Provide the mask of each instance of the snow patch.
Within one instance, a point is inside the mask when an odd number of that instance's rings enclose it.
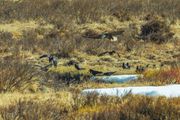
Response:
[[[86,89],[82,91],[83,94],[87,94],[90,93],[95,92],[101,95],[118,96],[122,97],[123,96],[130,92],[132,94],[144,95],[149,96],[158,96],[175,97],[180,97],[180,84],[171,84],[173,85],[159,86],[145,86],[129,87],[125,87],[113,88],[109,88],[93,89]]]

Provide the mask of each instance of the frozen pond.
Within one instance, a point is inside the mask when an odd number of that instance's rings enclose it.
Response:
[[[180,97],[180,84],[171,84],[173,85],[159,86],[147,86],[127,87],[111,88],[94,89],[86,89],[82,91],[83,94],[87,94],[90,93],[95,92],[101,95],[119,96],[121,96],[119,97],[126,95],[127,93],[143,95],[150,96],[158,96],[175,97]]]
[[[142,75],[112,75],[110,76],[97,76],[92,78],[91,80],[97,80],[105,82],[112,82],[123,83],[124,82],[137,80],[139,77],[142,77]]]

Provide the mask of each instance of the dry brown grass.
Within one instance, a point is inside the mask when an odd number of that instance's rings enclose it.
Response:
[[[19,39],[19,36],[23,36],[18,43],[12,43],[14,44],[18,44],[16,47],[23,46],[23,50],[40,53],[45,52],[57,53],[59,57],[72,57],[73,51],[77,50],[83,52],[96,55],[107,50],[115,50],[123,52],[130,51],[139,51],[141,53],[143,48],[142,45],[137,44],[137,39],[138,31],[143,23],[144,21],[143,17],[152,16],[152,18],[160,17],[165,21],[174,21],[169,19],[179,18],[177,11],[180,10],[176,0],[172,2],[166,1],[140,1],[142,0],[135,1],[129,0],[128,2],[123,0],[124,1],[110,0],[112,1],[105,0],[85,1],[80,0],[66,1],[62,0],[44,1],[40,0],[32,2],[28,0],[24,0],[20,2],[4,1],[0,4],[1,8],[2,20],[3,24],[0,25],[0,29],[11,32],[14,38]],[[91,39],[86,39],[81,37],[82,33],[88,29],[96,31],[100,33],[105,32],[110,32],[115,31],[119,29],[125,29],[125,34],[119,38],[117,43],[113,43],[108,41],[103,41]],[[127,18],[128,15],[131,18],[128,20],[122,20],[122,18]],[[161,38],[162,35],[156,34],[155,37]],[[135,29],[129,26],[135,25]],[[163,41],[165,37],[163,33]],[[176,36],[179,35],[175,32]],[[173,17],[172,15],[177,15]],[[52,30],[53,26],[55,28]]]
[[[0,53],[1,61],[7,61],[0,63],[0,91],[10,93],[0,94],[0,119],[25,119],[29,120],[36,119],[71,119],[94,119],[92,120],[105,119],[139,120],[164,119],[180,119],[180,98],[149,97],[128,95],[122,98],[116,97],[101,96],[94,94],[84,96],[78,93],[83,89],[88,88],[104,88],[124,86],[159,85],[173,83],[180,83],[179,69],[178,65],[172,69],[165,69],[173,67],[172,61],[178,61],[180,41],[179,40],[180,36],[179,17],[180,6],[178,0],[120,0],[63,0],[27,0],[13,1],[2,0],[0,4]],[[114,83],[110,84],[104,83],[98,83],[89,81],[89,68],[102,71],[117,71],[117,74],[130,74],[135,73],[135,69],[138,64],[144,66],[149,63],[150,66],[144,74],[145,78],[138,81],[120,84]],[[42,62],[37,57],[45,53],[54,55],[60,58],[57,68],[51,68],[46,72],[40,71],[41,74],[33,75],[38,71],[31,66],[37,64],[43,65],[49,61]],[[85,32],[90,31],[100,34],[106,32],[114,32],[119,30],[124,30],[123,34],[118,36],[118,42],[113,42],[106,40],[83,38],[82,36]],[[159,25],[158,31],[153,31],[154,36],[150,35],[151,39],[155,39],[163,38],[163,44],[157,44],[140,40],[138,36],[143,30],[143,28],[154,29],[153,24]],[[73,58],[87,69],[79,72],[72,66],[67,66],[66,63]],[[120,55],[105,55],[100,57],[96,56],[102,52],[115,50]],[[129,62],[132,66],[131,70],[124,70],[121,66],[123,62]],[[82,80],[74,82],[70,82],[69,86],[65,85],[69,79],[75,80],[76,78],[79,80],[79,74],[82,75]],[[166,39],[171,31],[175,34],[171,42]],[[22,93],[13,93],[18,90]],[[166,64],[161,68],[161,63]],[[160,19],[164,22],[156,21]],[[30,94],[29,92],[35,92],[34,94]],[[26,65],[24,61],[29,62]],[[153,18],[154,22],[150,22]],[[157,67],[153,68],[154,64]],[[13,62],[14,60],[19,62]],[[25,94],[22,92],[28,92]]]
[[[0,107],[1,118],[6,120],[7,119],[28,119],[26,120],[35,119],[74,119],[86,120],[97,119],[111,119],[120,120],[118,119],[127,120],[135,120],[140,119],[145,120],[158,119],[162,119],[166,120],[171,119],[180,119],[180,107],[179,98],[172,98],[168,99],[163,97],[157,97],[153,98],[149,97],[128,95],[122,98],[116,97],[100,96],[96,94],[91,94],[84,96],[77,94],[71,94],[64,92],[53,94],[49,94],[29,95],[32,97],[27,99],[16,99],[17,101],[12,102],[8,105]],[[19,94],[15,97],[18,98]],[[4,97],[1,95],[2,99]],[[12,99],[14,97],[11,95]]]
[[[142,15],[150,13],[155,14],[169,18],[173,19],[175,18],[179,18],[179,7],[178,0],[174,0],[156,1],[152,0],[146,1],[140,0],[136,1],[130,0],[126,1],[126,0],[121,1],[115,0],[95,0],[91,1],[85,0],[74,0],[70,1],[58,0],[52,0],[54,1],[46,0],[45,2],[41,0],[38,0],[33,2],[29,0],[24,0],[19,2],[17,1],[5,1],[1,2],[0,6],[2,6],[0,10],[2,15],[0,19],[3,20],[7,20],[16,19],[20,20],[27,19],[37,19],[40,17],[50,21],[54,19],[55,20],[57,20],[57,18],[59,14],[63,14],[63,18],[64,17],[68,18],[68,15],[69,17],[74,19],[77,23],[83,23],[87,22],[101,20],[99,19],[103,16],[114,15],[120,18],[121,21],[123,19],[128,20],[130,16],[137,16],[141,14]]]
[[[156,70],[151,70],[147,71],[144,73],[145,77],[143,80],[147,81],[152,82],[152,81],[156,83],[167,84],[173,84],[177,83],[178,84],[180,80],[180,74],[179,76],[180,68],[178,67],[176,68],[172,68],[166,69],[168,68],[164,69]]]
[[[0,72],[0,92],[10,92],[19,90],[22,91],[28,87],[28,86],[34,82],[38,76],[39,73],[33,68],[30,64],[17,61],[12,61],[6,60],[8,61],[1,61],[0,66],[1,71]]]

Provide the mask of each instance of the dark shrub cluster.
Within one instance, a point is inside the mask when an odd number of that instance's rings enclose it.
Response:
[[[170,26],[166,24],[166,22],[159,20],[151,20],[146,23],[147,24],[142,25],[141,29],[141,33],[140,36],[142,39],[152,41],[158,43],[162,43],[166,42],[171,39],[173,38],[174,32],[173,34],[170,30]]]
[[[54,72],[50,72],[45,74],[45,79],[48,80],[52,80],[51,83],[52,86],[51,87],[58,91],[59,90],[68,86],[73,85],[71,84],[75,85],[85,82],[90,79],[91,76],[89,74],[85,74],[73,72],[66,72],[62,73]]]

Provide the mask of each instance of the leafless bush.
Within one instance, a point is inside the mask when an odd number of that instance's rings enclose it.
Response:
[[[12,34],[8,32],[0,32],[0,52],[5,52],[9,51],[10,47],[11,46],[12,46],[13,41]]]
[[[23,101],[21,100],[15,105],[13,105],[8,108],[4,108],[3,110],[0,110],[1,111],[1,115],[4,120],[20,119],[33,120],[37,120],[42,119],[46,120],[63,119],[64,115],[66,115],[67,111],[66,109],[60,107],[57,102],[56,102],[52,100],[48,100],[44,102],[40,103],[35,101],[36,100],[27,100]]]
[[[34,81],[38,74],[36,70],[29,64],[14,60],[10,59],[12,60],[8,60],[2,61],[0,63],[0,70],[1,68],[0,75],[0,92],[14,91],[17,90],[23,90],[30,85]]]
[[[22,50],[27,51],[32,51],[32,52],[36,50],[38,45],[37,42],[38,44],[37,36],[37,32],[33,30],[29,30],[31,31],[23,31],[23,35],[21,39],[21,41],[20,39],[17,43],[17,45],[22,47]]]
[[[12,39],[12,34],[9,32],[0,32],[0,39],[3,40],[7,40],[7,41]]]
[[[56,29],[48,31],[42,31],[38,29],[34,29],[36,30],[24,31],[22,36],[19,40],[15,40],[10,37],[9,38],[7,34],[5,39],[5,36],[3,41],[2,39],[3,46],[7,46],[5,47],[6,49],[8,48],[10,52],[14,53],[16,51],[15,48],[18,48],[18,50],[28,51],[35,52],[43,52],[56,54],[59,58],[66,58],[71,57],[75,50],[82,52],[84,52],[90,54],[99,54],[106,51],[118,50],[119,48],[119,44],[116,42],[112,42],[109,40],[93,39],[83,38],[79,35],[76,33],[74,33],[71,31],[63,33],[66,35],[62,36],[60,35],[61,31],[61,30]],[[41,38],[37,38],[38,34],[42,35],[43,37]]]
[[[76,48],[77,43],[75,43],[77,42],[72,39],[74,38],[67,40],[63,39],[59,41],[59,43],[57,55],[60,57],[66,58],[70,57],[72,53],[73,53]]]
[[[72,6],[71,4],[72,9],[70,9],[71,13],[75,18],[76,22],[82,24],[80,23],[85,23],[93,21],[97,21],[101,19],[100,18],[106,14],[109,14],[109,10],[111,5],[111,2],[115,2],[114,1],[102,0],[90,0],[92,1],[84,0],[75,0],[73,1],[72,2]],[[110,5],[109,3],[110,2]]]
[[[84,52],[88,54],[96,55],[102,53],[102,52],[111,51],[113,50],[118,51],[119,49],[119,43],[117,42],[113,42],[109,40],[99,39],[93,39],[85,38],[81,38],[77,41],[78,45],[79,47],[80,45],[79,49],[77,46],[77,49]]]

